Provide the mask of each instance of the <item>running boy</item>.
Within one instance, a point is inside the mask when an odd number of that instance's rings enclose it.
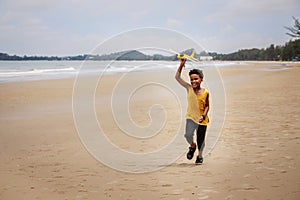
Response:
[[[203,164],[203,157],[202,155],[205,144],[205,137],[207,126],[209,123],[208,113],[209,109],[209,93],[207,89],[201,87],[201,83],[203,80],[203,72],[198,69],[194,69],[190,70],[189,74],[190,80],[190,84],[185,81],[181,78],[181,73],[187,59],[181,59],[181,62],[176,73],[175,78],[182,86],[186,88],[187,91],[188,107],[186,115],[186,126],[185,137],[187,141],[190,145],[189,150],[187,154],[187,159],[191,160],[193,157],[198,145],[198,155],[196,159],[196,164]],[[193,138],[195,130],[197,130],[197,145],[194,141]]]

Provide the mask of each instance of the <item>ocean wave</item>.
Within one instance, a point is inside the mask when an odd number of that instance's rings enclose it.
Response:
[[[176,71],[179,65],[179,61],[120,61],[110,62],[106,61],[92,62],[85,62],[83,66],[81,62],[74,63],[69,61],[61,63],[61,62],[56,63],[50,62],[0,62],[0,83],[3,82],[24,81],[29,80],[39,80],[52,79],[63,78],[76,77],[76,75],[100,75],[137,72],[150,71],[157,72],[169,70]],[[247,64],[242,62],[228,61],[207,61],[209,62],[194,63],[190,62],[186,64],[186,69],[197,68],[206,69],[213,67],[218,67],[216,68],[238,65],[242,65]]]
[[[24,71],[10,71],[6,70],[4,71],[0,71],[0,77],[11,77],[24,76],[37,75],[53,73],[70,72],[76,72],[76,69],[72,67],[67,67],[69,68],[59,68],[41,69],[32,69]]]

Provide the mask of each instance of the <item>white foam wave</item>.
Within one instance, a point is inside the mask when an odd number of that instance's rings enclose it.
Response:
[[[76,69],[72,67],[67,67],[69,68],[61,68],[43,69],[33,69],[25,71],[1,71],[0,73],[0,77],[9,77],[26,76],[35,75],[39,75],[47,73],[47,74],[52,73],[70,72],[75,72],[76,70]]]

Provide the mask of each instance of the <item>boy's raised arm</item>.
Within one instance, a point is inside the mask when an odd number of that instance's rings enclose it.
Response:
[[[190,87],[189,83],[188,83],[181,78],[181,76],[182,68],[184,67],[186,60],[187,59],[181,59],[181,62],[176,73],[175,78],[180,84],[188,90],[189,86]]]

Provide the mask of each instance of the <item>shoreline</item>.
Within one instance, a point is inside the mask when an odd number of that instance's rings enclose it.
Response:
[[[78,71],[82,66],[84,62],[80,61],[76,61],[77,65],[69,65],[70,61],[58,61],[54,63],[67,63],[67,65],[59,66],[54,65],[55,67],[51,66],[53,63],[52,61],[43,61],[43,63],[49,63],[42,67],[40,66],[36,68],[35,65],[26,66],[22,71],[22,66],[18,66],[15,70],[11,71],[4,66],[3,65],[1,69],[5,71],[0,72],[0,84],[5,83],[38,81],[42,81],[68,79],[76,79],[77,75],[80,71]],[[225,67],[231,67],[237,65],[243,66],[244,65],[278,64],[278,67],[289,66],[297,64],[297,62],[287,61],[203,61],[199,66],[201,68],[205,70],[211,68],[211,66],[220,70]],[[135,64],[133,63],[154,63],[158,64],[158,67],[162,63],[173,63],[170,67],[168,64],[168,70],[172,69],[173,70],[177,69],[177,61],[115,61],[115,63],[122,62],[128,63],[132,63],[133,67]],[[109,75],[129,73],[132,69],[130,68],[124,71],[123,67],[118,68],[117,66],[113,71],[109,71],[108,69],[104,69],[107,71],[102,75],[106,76]],[[92,66],[91,71],[84,72],[83,76],[93,76],[93,74],[98,74],[99,77],[102,74],[101,67],[97,69]],[[160,66],[159,68],[150,69],[146,70],[141,68],[140,71],[134,71],[137,72],[157,72],[163,70],[167,70]],[[23,62],[27,63],[39,63],[42,61],[3,61],[2,64],[7,63],[18,63],[18,65]],[[93,61],[90,63],[106,63],[105,66],[109,65],[112,61]],[[198,67],[198,65],[198,64],[193,63],[193,67]],[[86,67],[91,67],[87,65]]]

